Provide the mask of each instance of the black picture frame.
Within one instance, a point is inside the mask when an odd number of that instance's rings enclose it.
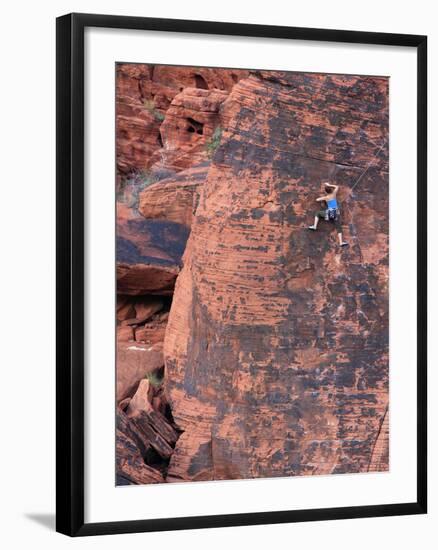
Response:
[[[56,449],[57,469],[56,530],[70,536],[78,536],[265,524],[427,513],[427,419],[426,415],[427,361],[427,272],[426,241],[427,237],[426,176],[427,152],[427,36],[243,24],[87,14],[68,14],[57,19],[57,149],[56,154],[57,176],[57,394]],[[418,311],[417,316],[417,497],[415,502],[392,504],[286,511],[156,519],[98,523],[84,523],[84,219],[84,31],[86,27],[96,27],[274,38],[411,47],[417,50],[417,191],[418,195],[417,290]]]

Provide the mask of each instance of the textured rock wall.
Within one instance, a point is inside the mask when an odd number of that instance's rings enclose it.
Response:
[[[208,170],[216,130],[220,130],[220,108],[234,85],[242,78],[248,75],[248,71],[185,67],[158,66],[137,64],[118,64],[116,77],[117,171],[117,265],[118,293],[135,295],[172,293],[174,283],[198,198],[197,188],[203,184]]]
[[[178,171],[203,162],[208,158],[207,143],[212,139],[214,131],[220,124],[220,116],[219,111],[222,104],[228,96],[228,92],[220,90],[209,90],[193,88],[185,88],[182,92],[176,95],[167,111],[165,119],[162,124],[160,130],[163,147],[160,153],[161,159],[154,167],[174,171]]]
[[[194,212],[198,203],[199,191],[206,178],[219,122],[219,109],[238,79],[248,76],[248,71],[125,64],[118,64],[116,79],[117,129],[117,309],[117,379],[116,390],[117,412],[116,457],[117,467],[116,484],[160,483],[165,481],[168,463],[179,434],[175,426],[163,387],[163,342],[175,281],[179,271]]]
[[[184,96],[187,88],[193,89],[189,95],[194,96],[197,90],[201,95],[208,96],[210,90],[214,90],[213,94],[220,97],[221,90],[226,95],[239,80],[249,74],[246,70],[227,70],[191,67],[157,66],[152,65],[118,63],[117,67],[116,82],[116,90],[117,158],[117,167],[119,178],[133,171],[148,170],[156,163],[160,164],[162,159],[163,137],[161,128],[164,121],[167,127],[166,114],[174,98],[183,91],[183,97],[179,99],[176,111],[183,112],[185,107]],[[190,110],[199,111],[200,102],[194,104],[188,98],[187,117],[193,116]],[[174,109],[173,122],[170,127],[176,131],[175,119],[176,114]],[[172,141],[168,147],[177,146],[177,142]],[[187,159],[184,168],[189,164]],[[182,133],[184,139],[186,134]]]
[[[178,172],[175,176],[165,179],[152,185],[143,191],[140,196],[139,211],[144,218],[151,220],[165,220],[181,224],[186,227],[190,227],[194,213],[196,209],[199,196],[199,187],[202,186],[208,173],[209,163],[205,163],[192,168]]]
[[[388,80],[381,78],[257,72],[237,83],[220,109],[220,123],[224,131],[200,195],[184,257],[184,267],[178,277],[165,338],[166,390],[176,424],[183,432],[170,459],[167,481],[361,472],[389,467],[385,440],[388,397]],[[344,234],[351,246],[340,251],[332,225],[322,222],[317,233],[305,230],[318,206],[314,199],[321,194],[321,183],[326,180],[340,185]],[[352,187],[370,163],[370,167],[352,193]]]

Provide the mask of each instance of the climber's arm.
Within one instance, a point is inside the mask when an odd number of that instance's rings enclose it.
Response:
[[[333,193],[336,195],[337,191],[338,193],[339,187],[340,186],[336,185],[327,183],[325,184],[328,188],[329,187],[333,189]]]
[[[316,200],[316,202],[321,202],[327,200],[327,196],[321,196],[323,197],[318,197]]]

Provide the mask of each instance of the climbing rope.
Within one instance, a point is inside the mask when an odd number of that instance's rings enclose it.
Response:
[[[371,166],[378,156],[383,148],[386,142],[386,138],[383,138],[383,141],[377,152],[373,156],[371,160],[352,187],[351,188],[351,195],[347,198],[345,202],[347,202],[352,195],[355,188],[359,183],[368,171]],[[316,92],[312,95],[312,99],[320,93],[323,87],[327,84],[328,80],[327,78],[323,78]]]
[[[382,143],[380,147],[371,160],[364,170],[355,183],[351,188],[351,193],[349,199],[352,195],[352,192],[368,171],[371,166],[378,156],[379,154],[386,142],[386,138],[384,138]]]
[[[355,188],[363,178],[368,171],[371,166],[377,158],[384,146],[386,142],[386,138],[384,138],[382,143],[377,152],[373,156],[371,160],[354,184],[351,188],[351,192],[348,198],[344,201],[344,205],[348,203],[348,202],[353,196],[353,192]],[[351,236],[356,240],[358,247],[359,251],[359,255],[362,263],[363,258],[361,249],[354,222],[353,210],[350,211],[351,217]]]

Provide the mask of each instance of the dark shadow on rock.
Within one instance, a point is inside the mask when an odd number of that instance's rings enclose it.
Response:
[[[25,513],[25,517],[35,522],[52,531],[55,531],[56,524],[55,519],[55,514],[32,513]]]

